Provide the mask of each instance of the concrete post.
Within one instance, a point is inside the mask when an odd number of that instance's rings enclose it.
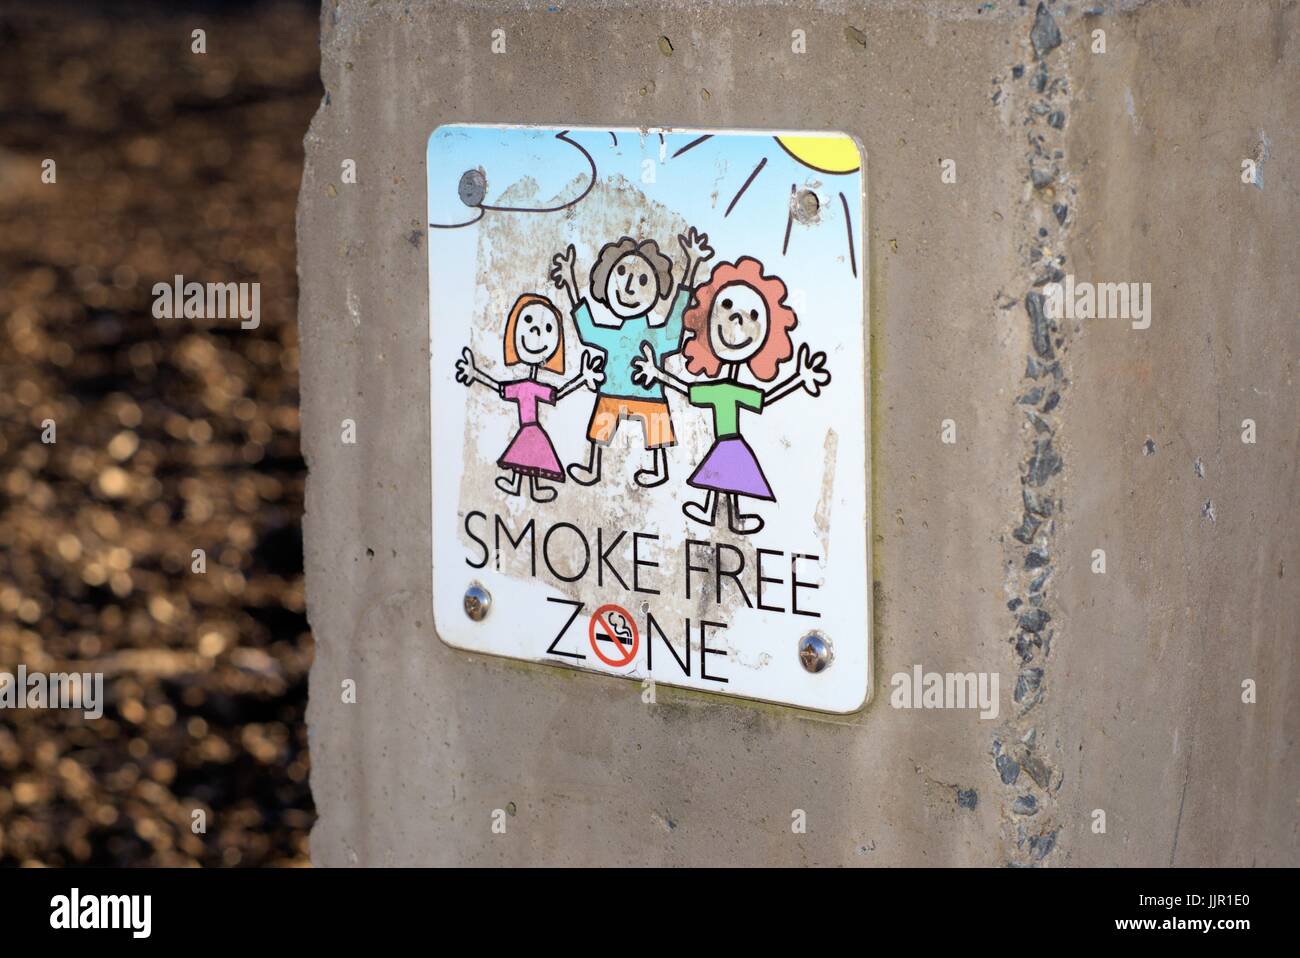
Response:
[[[309,131],[299,221],[308,602],[317,643],[310,710],[317,864],[563,864],[1300,865],[1295,825],[1299,591],[1297,508],[1297,178],[1295,11],[1280,5],[1087,4],[865,3],[444,3],[428,6],[326,0],[322,14],[324,100]],[[873,487],[874,702],[839,719],[663,688],[649,708],[629,683],[455,651],[436,640],[431,624],[429,378],[424,148],[431,129],[448,122],[846,130],[867,146]],[[1001,714],[899,708],[893,676],[923,672],[999,672]],[[1054,319],[1051,282],[1068,292],[1106,283],[1139,284],[1127,317]],[[355,160],[356,183],[340,181],[344,161]],[[504,835],[492,830],[494,809],[507,813]],[[341,441],[344,420],[355,422],[355,444]]]

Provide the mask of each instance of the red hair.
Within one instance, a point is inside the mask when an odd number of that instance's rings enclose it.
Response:
[[[714,299],[723,287],[736,283],[747,285],[759,293],[766,305],[769,317],[769,326],[766,338],[759,350],[746,364],[758,380],[769,381],[775,378],[779,365],[793,355],[793,347],[789,333],[797,324],[797,315],[784,303],[788,289],[780,278],[763,274],[763,265],[752,257],[742,257],[734,264],[723,262],[718,264],[707,283],[694,290],[692,304],[684,315],[684,326],[693,334],[683,347],[687,371],[697,375],[717,376],[723,361],[714,353],[709,339],[708,322]]]

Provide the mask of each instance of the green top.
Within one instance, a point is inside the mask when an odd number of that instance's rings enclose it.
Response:
[[[742,406],[761,414],[765,394],[760,389],[728,380],[689,386],[688,401],[695,406],[712,406],[716,437],[720,439],[739,435],[738,420],[738,409]]]
[[[663,383],[655,382],[647,388],[632,381],[632,361],[640,357],[641,342],[648,342],[654,351],[657,363],[680,350],[683,330],[683,316],[690,299],[690,291],[683,288],[677,292],[665,323],[655,328],[642,319],[626,320],[618,327],[602,326],[595,323],[587,300],[583,299],[572,312],[580,340],[587,346],[606,352],[605,379],[598,390],[600,395],[645,400],[664,401]]]

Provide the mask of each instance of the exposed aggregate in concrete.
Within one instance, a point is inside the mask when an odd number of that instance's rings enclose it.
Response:
[[[1070,90],[1064,63],[1063,35],[1049,4],[1040,2],[1034,9],[1026,40],[1034,64],[1012,66],[1011,76],[1020,82],[1010,92],[1025,99],[1022,121],[1026,134],[1027,179],[1032,188],[1022,218],[1029,235],[1024,247],[1029,289],[1023,295],[1031,353],[1027,356],[1025,378],[1031,382],[1014,403],[1026,409],[1026,457],[1021,470],[1023,516],[1010,538],[1024,547],[1013,551],[1008,566],[1012,590],[1018,592],[1007,605],[1015,617],[1009,643],[1014,650],[1017,673],[1012,697],[1015,708],[992,744],[994,767],[1004,787],[1004,819],[1008,828],[1010,865],[1037,865],[1054,853],[1060,828],[1055,799],[1060,780],[1050,755],[1041,747],[1033,713],[1049,690],[1046,666],[1055,632],[1046,585],[1053,568],[1052,545],[1065,463],[1057,438],[1062,392],[1068,383],[1063,356],[1066,345],[1063,329],[1047,314],[1043,286],[1063,279],[1066,258],[1062,251],[1074,190],[1065,164],[1064,139]],[[1023,824],[1033,816],[1034,828]]]

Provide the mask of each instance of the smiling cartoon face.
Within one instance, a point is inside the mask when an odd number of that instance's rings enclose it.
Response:
[[[654,269],[644,256],[631,251],[619,258],[609,272],[605,292],[607,306],[619,317],[625,319],[643,316],[651,310],[659,295],[659,289]]]
[[[520,312],[515,328],[514,345],[519,358],[522,362],[532,365],[543,364],[554,354],[559,345],[561,332],[555,315],[542,303],[531,303]]]
[[[744,283],[732,283],[721,288],[714,297],[709,322],[710,338],[714,353],[724,362],[737,363],[746,361],[761,349],[766,339],[769,327],[769,314],[766,302],[757,290]]]

